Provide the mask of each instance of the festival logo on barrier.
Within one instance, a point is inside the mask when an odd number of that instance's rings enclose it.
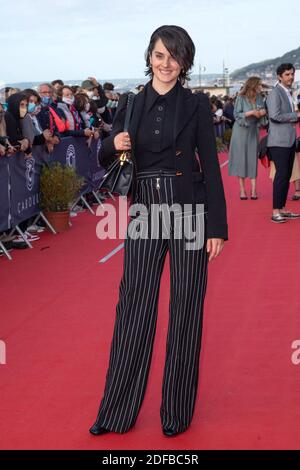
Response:
[[[75,170],[76,168],[76,153],[75,148],[73,144],[70,144],[67,149],[66,156],[66,163],[68,166],[72,166]]]
[[[35,173],[34,175],[35,165],[35,160],[32,156],[31,158],[26,158],[25,161],[26,169],[25,174],[27,190],[32,191],[34,185],[34,181]]]

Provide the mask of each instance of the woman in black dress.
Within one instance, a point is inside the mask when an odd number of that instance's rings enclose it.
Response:
[[[112,135],[104,140],[99,156],[100,165],[107,167],[120,151],[131,150],[134,167],[131,203],[141,203],[147,215],[143,218],[132,216],[128,229],[124,253],[124,270],[121,282],[105,389],[96,421],[89,431],[95,435],[111,432],[124,433],[134,425],[144,397],[150,365],[156,324],[159,287],[166,254],[169,250],[171,279],[170,312],[160,414],[164,436],[174,436],[186,430],[192,419],[197,391],[203,305],[207,281],[207,263],[219,255],[227,238],[226,206],[216,147],[212,118],[208,98],[203,94],[193,94],[183,85],[193,64],[195,47],[189,35],[183,28],[176,26],[162,26],[153,33],[146,54],[147,73],[151,79],[135,98],[132,117],[128,133],[123,131],[126,108],[126,95],[121,96],[114,122]],[[191,237],[181,230],[186,221],[201,242],[191,246],[189,242]],[[148,216],[163,206],[169,209],[170,218],[161,215],[156,219]],[[143,238],[131,236],[138,224],[142,233],[151,235]],[[167,224],[169,228],[168,237],[164,234]],[[157,233],[154,220],[158,221],[159,229]],[[175,203],[176,209],[173,214],[171,207]]]

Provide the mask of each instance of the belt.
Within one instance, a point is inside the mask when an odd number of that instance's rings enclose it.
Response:
[[[155,170],[142,170],[137,172],[137,179],[143,178],[160,177],[172,177],[176,176],[176,170],[157,170],[153,169]]]

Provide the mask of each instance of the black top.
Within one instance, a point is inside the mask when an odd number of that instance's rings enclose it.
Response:
[[[138,170],[153,169],[170,169],[174,170],[174,158],[173,137],[175,118],[176,104],[179,82],[174,86],[170,91],[163,95],[156,92],[152,85],[147,87],[144,108],[137,133],[136,142],[136,151],[135,149],[137,168]]]
[[[22,127],[20,113],[20,104],[22,100],[27,101],[27,97],[23,92],[19,92],[10,96],[7,101],[8,107],[5,116],[6,130],[7,136],[10,142],[14,146],[19,145],[19,141],[25,139],[22,131]],[[24,153],[27,155],[33,152],[30,145]]]

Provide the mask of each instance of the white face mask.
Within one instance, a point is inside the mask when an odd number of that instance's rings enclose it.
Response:
[[[87,94],[90,99],[92,99],[94,95],[93,91],[87,91]]]
[[[74,103],[75,98],[74,97],[70,98],[63,97],[62,100],[63,102],[69,105],[73,105]]]
[[[104,107],[98,108],[97,110],[99,114],[100,114],[104,113],[105,109],[105,105]]]
[[[99,99],[97,96],[92,96],[92,100],[96,100],[95,101]]]
[[[85,112],[89,112],[90,110],[90,103],[86,103],[85,106]]]

